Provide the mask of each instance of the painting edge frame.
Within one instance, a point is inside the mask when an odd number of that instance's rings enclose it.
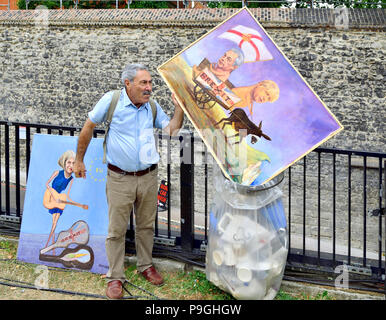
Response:
[[[184,112],[193,125],[195,127],[195,125],[186,109],[184,104],[180,101],[179,97],[175,92],[167,79],[161,70],[162,67],[180,55],[185,51],[217,29],[222,25],[235,16],[244,10],[248,12],[258,25],[264,32],[267,37],[271,40],[275,47],[289,64],[298,75],[304,83],[311,91],[317,99],[336,122],[338,124],[339,128],[332,132],[322,140],[314,145],[308,150],[284,167],[281,168],[275,172],[268,178],[258,185],[261,186],[273,179],[288,168],[314,150],[319,146],[337,134],[344,129],[344,127],[319,96],[310,85],[303,77],[297,69],[288,58],[285,54],[266,31],[248,7],[244,7],[233,14],[193,42],[156,68],[158,72],[176,98]],[[220,168],[227,178],[235,183],[224,169],[212,148],[206,143],[200,131],[195,128],[196,130],[200,137],[204,142],[206,146],[210,151]]]

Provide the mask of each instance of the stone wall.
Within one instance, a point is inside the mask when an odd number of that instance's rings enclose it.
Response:
[[[81,127],[87,117],[87,113],[106,91],[120,87],[120,73],[123,65],[129,62],[141,62],[148,65],[154,78],[154,96],[171,116],[170,91],[157,73],[156,68],[234,13],[235,9],[169,10],[130,10],[55,10],[47,12],[27,11],[0,12],[0,98],[1,120]],[[324,147],[385,152],[384,124],[386,120],[385,103],[385,15],[382,9],[348,10],[346,24],[342,25],[339,19],[342,13],[329,9],[250,9],[277,45],[344,126],[344,130],[325,143]],[[360,191],[363,171],[360,163],[353,173],[352,224],[352,240],[358,248],[363,248],[363,198]],[[306,235],[312,237],[317,236],[316,162],[311,159],[307,176],[307,204]],[[303,170],[301,161],[293,167],[291,231],[301,236],[303,231],[302,176],[294,174]],[[347,243],[347,211],[346,160],[342,159],[337,198],[337,237],[342,244]],[[332,239],[331,169],[322,169],[328,171],[323,174],[323,180],[328,182],[322,187],[321,238]],[[203,166],[195,166],[195,208],[198,213],[204,212],[203,197]],[[368,172],[368,208],[377,207],[378,170],[377,165]],[[173,157],[172,206],[179,207],[178,176],[174,174],[178,168],[178,144],[174,144]],[[369,218],[367,249],[377,250],[377,222]],[[212,197],[211,179],[212,165],[209,165],[209,204]],[[203,149],[202,143],[197,141],[196,155],[201,157]],[[183,127],[188,130],[194,129],[186,118]],[[166,177],[166,166],[162,165],[160,175]],[[288,184],[283,184],[284,194],[288,193]],[[287,198],[285,204],[288,212]]]

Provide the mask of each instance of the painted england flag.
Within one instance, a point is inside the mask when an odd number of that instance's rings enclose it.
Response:
[[[240,48],[244,54],[244,62],[251,62],[272,60],[273,58],[263,42],[261,35],[254,29],[246,27],[242,25],[238,25],[222,34],[218,38],[226,39],[237,43]]]

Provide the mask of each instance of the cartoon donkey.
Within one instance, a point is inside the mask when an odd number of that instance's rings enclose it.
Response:
[[[228,118],[224,118],[215,124],[215,126],[223,122],[222,129],[224,129],[225,125],[232,125],[237,134],[231,137],[235,137],[240,136],[240,140],[233,144],[241,143],[243,138],[250,134],[252,135],[251,140],[252,145],[258,141],[256,136],[265,138],[267,140],[271,140],[271,138],[262,132],[262,120],[257,127],[252,121],[250,121],[244,110],[240,108],[237,108],[232,111],[230,116]]]

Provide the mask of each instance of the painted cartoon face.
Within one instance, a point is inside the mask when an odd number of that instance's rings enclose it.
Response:
[[[74,158],[70,158],[66,160],[65,165],[65,170],[67,174],[72,174],[75,161]]]
[[[260,85],[255,88],[253,92],[253,100],[257,102],[258,103],[264,103],[272,101],[272,98],[269,90],[263,86]]]
[[[223,56],[218,60],[218,67],[222,69],[227,71],[231,71],[235,69],[237,67],[235,66],[234,65],[235,61],[237,58],[238,57],[236,53],[232,51],[228,50],[230,51],[225,52]]]
[[[145,103],[149,101],[152,91],[152,80],[151,76],[149,72],[145,70],[138,70],[135,78],[131,81],[126,80],[126,86],[128,95],[133,104],[138,107]]]

